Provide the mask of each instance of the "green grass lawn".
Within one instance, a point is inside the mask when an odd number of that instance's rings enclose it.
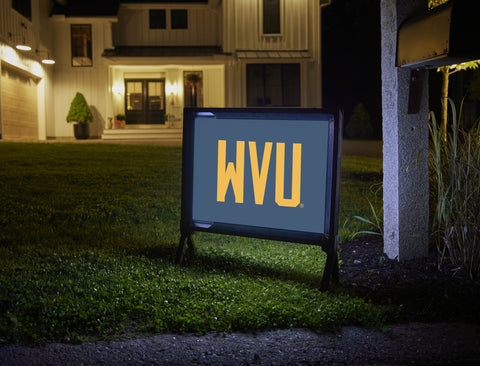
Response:
[[[339,292],[335,295],[318,291],[326,257],[319,247],[202,233],[194,234],[197,256],[188,259],[185,267],[180,268],[173,264],[179,237],[181,174],[181,148],[174,147],[97,144],[30,144],[1,142],[0,147],[0,342],[65,341],[132,336],[162,332],[242,331],[289,327],[332,328],[347,324],[378,325],[383,321],[387,310]],[[380,182],[373,173],[381,171],[381,159],[345,156],[342,162],[340,229],[341,241],[348,240],[353,233],[366,228],[354,215],[370,217],[369,199],[378,210],[381,204],[370,187]]]

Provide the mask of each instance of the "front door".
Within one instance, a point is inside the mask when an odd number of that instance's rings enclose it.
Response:
[[[165,79],[125,79],[125,95],[126,117],[126,124],[165,124]]]

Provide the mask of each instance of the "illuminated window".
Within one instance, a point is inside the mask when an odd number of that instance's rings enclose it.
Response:
[[[92,29],[91,24],[85,25],[71,24],[71,42],[72,62],[72,66],[76,67],[93,66],[92,49]]]

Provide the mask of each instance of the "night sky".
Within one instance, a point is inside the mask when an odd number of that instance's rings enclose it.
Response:
[[[381,127],[381,101],[380,38],[380,0],[333,0],[331,5],[324,8],[322,13],[323,91],[323,99],[324,107],[333,110],[343,109],[345,113],[345,123],[347,123],[355,105],[362,102],[370,115],[376,138],[380,139],[382,134]]]

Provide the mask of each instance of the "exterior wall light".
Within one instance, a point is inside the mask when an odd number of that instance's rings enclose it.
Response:
[[[16,49],[24,51],[30,51],[31,49],[31,47],[26,44],[25,41],[22,43],[20,43],[15,46],[16,48]]]
[[[120,95],[124,95],[125,91],[125,87],[124,85],[119,83],[115,83],[112,87],[112,92],[117,95],[122,96]]]
[[[49,52],[45,50],[36,50],[36,52],[39,56],[42,53],[46,55],[45,57],[40,56],[41,60],[42,63],[47,65],[51,65],[55,64],[55,60],[54,59],[50,57]]]
[[[8,34],[9,38],[19,39],[20,37],[20,41],[17,41],[15,45],[15,48],[22,51],[31,51],[32,47],[27,44],[26,39],[24,33],[22,36],[18,36],[13,34],[9,32]],[[21,26],[24,30],[27,30],[27,26],[22,21]]]
[[[51,65],[55,64],[55,60],[54,60],[50,58],[45,58],[47,59],[42,59],[41,63],[42,62],[44,64]]]
[[[9,38],[14,40],[21,38],[21,40],[15,42],[15,48],[22,51],[30,51],[31,49],[31,47],[27,44],[24,36],[17,36],[9,32],[8,34]]]
[[[167,83],[166,89],[167,95],[176,95],[178,91],[178,88],[176,83],[169,83],[168,85]]]

